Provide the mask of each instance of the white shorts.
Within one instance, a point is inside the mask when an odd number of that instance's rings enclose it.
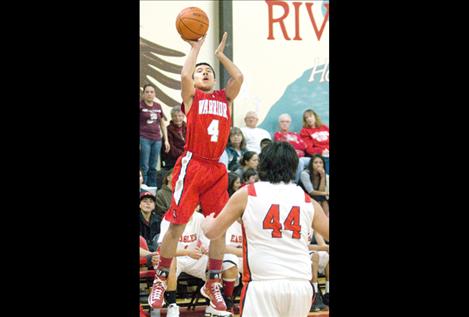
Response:
[[[310,251],[310,253],[311,257],[313,253],[318,253],[319,257],[319,265],[318,272],[322,274],[324,274],[325,270],[325,268],[329,262],[329,253],[326,251]]]
[[[201,279],[205,281],[208,261],[208,255],[204,255],[197,260],[196,260],[188,256],[182,256],[176,257],[177,263],[177,267],[176,274],[177,278],[183,271],[185,273]],[[238,257],[232,254],[225,254],[223,260],[222,271],[227,270],[234,266],[238,266]]]
[[[262,316],[275,317],[304,317],[308,316],[312,303],[313,290],[309,280],[272,280],[270,281],[252,281],[244,285],[241,300],[242,317],[258,317]]]

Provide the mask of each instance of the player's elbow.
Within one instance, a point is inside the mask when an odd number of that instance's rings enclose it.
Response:
[[[236,74],[233,79],[241,84],[244,80],[244,75],[240,72]]]

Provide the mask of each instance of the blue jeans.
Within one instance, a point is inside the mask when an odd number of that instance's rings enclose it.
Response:
[[[155,141],[140,137],[140,167],[142,171],[143,179],[143,183],[148,186],[155,187],[156,185],[156,168],[162,144],[162,140]]]

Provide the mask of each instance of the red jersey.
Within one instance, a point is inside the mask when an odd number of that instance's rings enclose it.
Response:
[[[274,141],[279,142],[287,142],[291,144],[294,148],[297,153],[298,157],[300,158],[305,156],[305,151],[307,147],[303,140],[299,134],[295,132],[285,132],[277,131],[274,135]]]
[[[302,128],[300,134],[303,140],[307,147],[305,151],[311,155],[319,154],[321,155],[324,150],[329,148],[329,128],[325,125],[320,126],[322,127],[316,128]]]
[[[198,156],[206,159],[215,161],[219,160],[226,147],[229,135],[231,123],[231,118],[227,100],[224,90],[216,90],[209,94],[205,93],[199,89],[195,89],[195,93],[191,107],[187,115],[187,123],[186,142],[184,150],[192,152],[196,158]],[[185,114],[185,107],[182,107],[182,110]]]

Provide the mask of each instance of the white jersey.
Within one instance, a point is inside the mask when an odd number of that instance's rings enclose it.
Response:
[[[227,229],[226,234],[226,245],[238,248],[242,247],[242,245],[243,237],[241,224],[237,221],[236,221]]]
[[[247,205],[242,217],[243,241],[243,281],[247,282],[259,280],[292,279],[310,280],[312,276],[311,263],[308,247],[308,237],[314,214],[314,209],[310,197],[300,187],[293,183],[287,184],[283,183],[273,184],[266,182],[258,182],[247,186],[248,194]]]
[[[308,244],[311,244],[312,240],[313,240],[314,230],[311,228],[309,228],[309,230],[307,234]]]
[[[209,240],[205,236],[202,231],[201,226],[204,216],[199,212],[194,212],[192,217],[188,223],[186,224],[185,229],[180,238],[177,247],[179,249],[193,249],[198,246],[200,247],[201,245],[208,249],[209,245]],[[163,218],[160,227],[160,234],[158,240],[159,245],[162,242],[163,238],[169,227],[170,223]]]

